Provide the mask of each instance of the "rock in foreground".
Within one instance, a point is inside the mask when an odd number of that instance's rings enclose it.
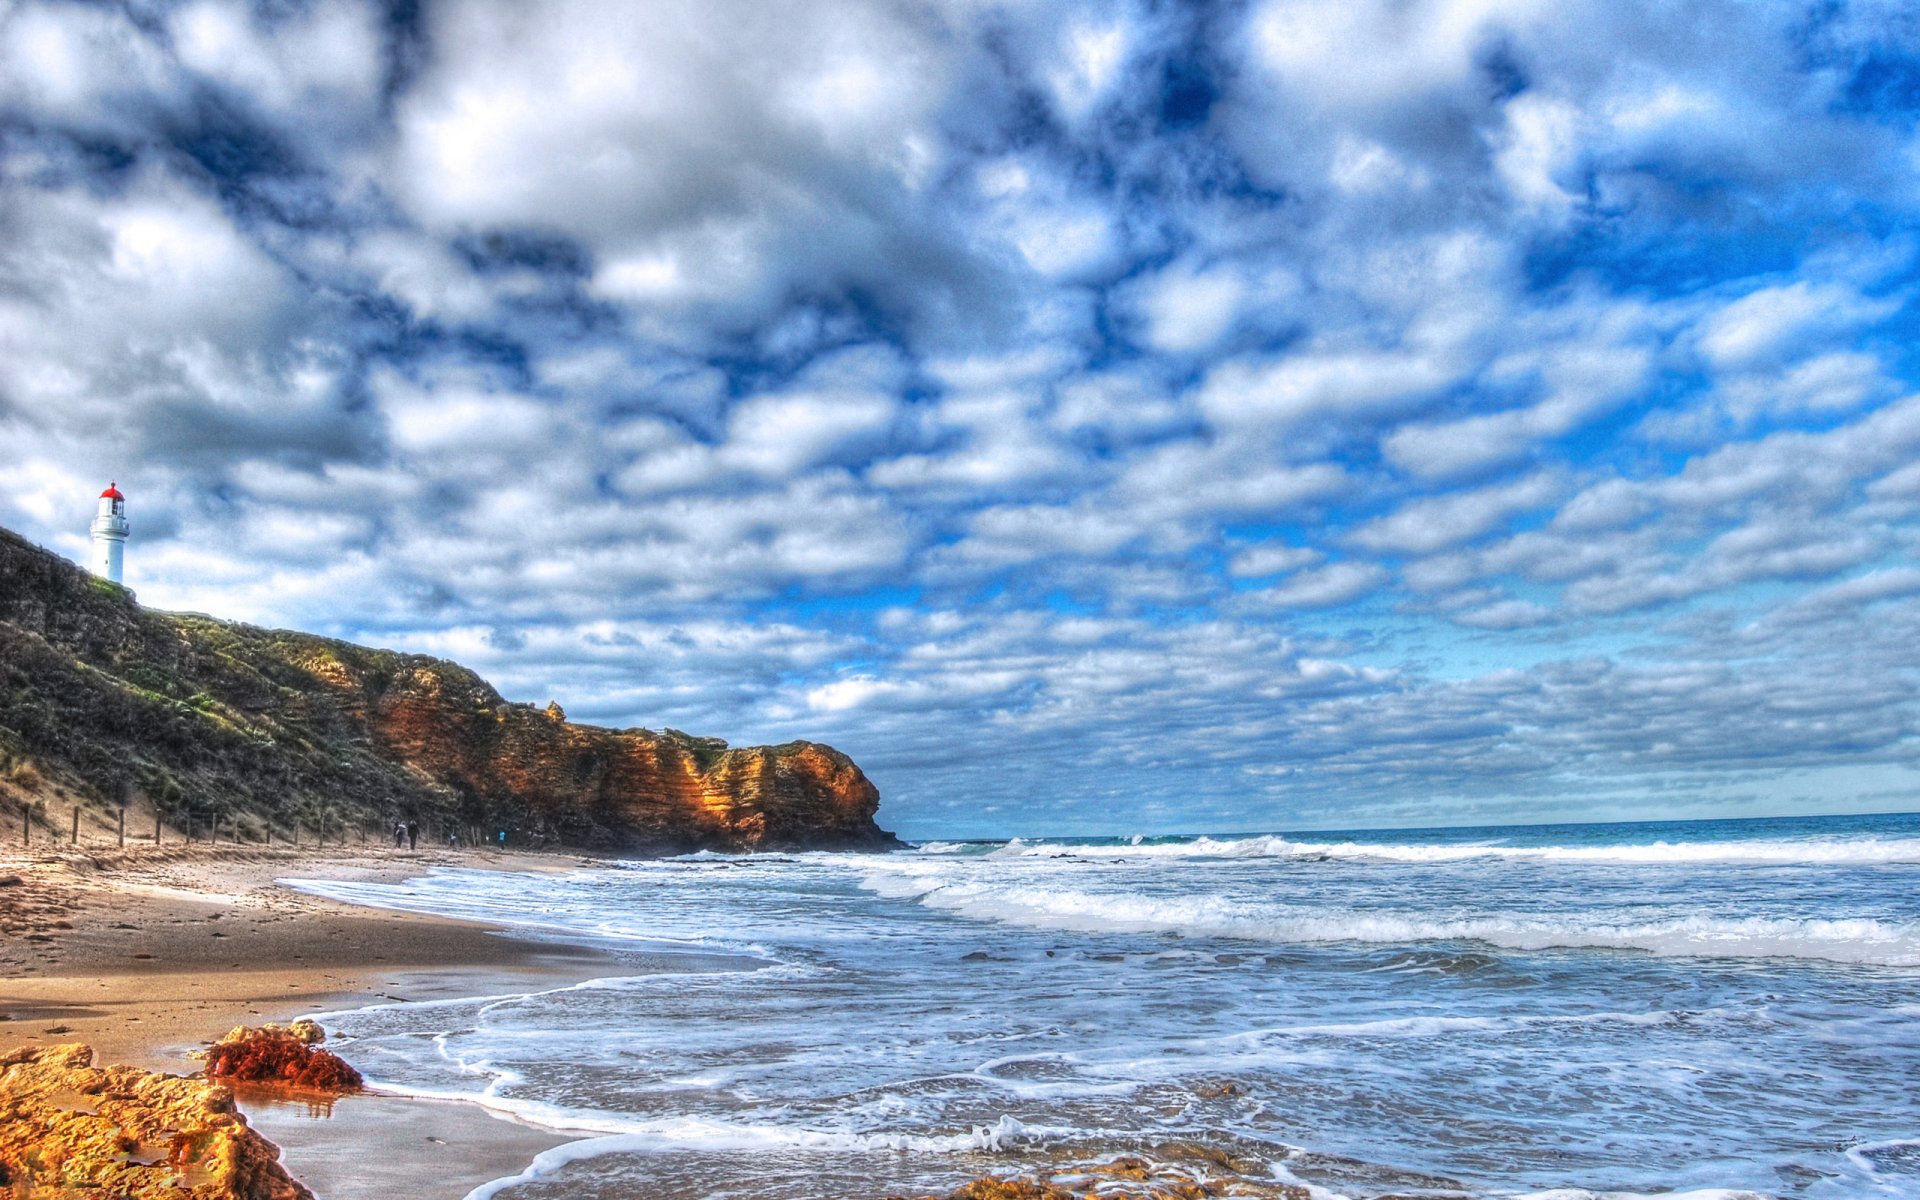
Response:
[[[1217,1200],[1309,1200],[1314,1193],[1305,1185],[1274,1178],[1271,1168],[1216,1146],[1192,1142],[1170,1142],[1155,1146],[1150,1156],[1123,1154],[1091,1162],[1057,1165],[1038,1174],[1015,1177],[979,1177],[944,1197],[919,1197],[915,1200]]]
[[[207,1062],[206,1076],[224,1083],[244,1083],[302,1092],[337,1096],[360,1091],[364,1082],[358,1071],[335,1054],[321,1047],[326,1034],[315,1022],[302,1020],[285,1027],[271,1023],[258,1027],[237,1027],[199,1056]]]
[[[91,1048],[78,1043],[20,1049],[0,1056],[0,1187],[9,1195],[61,1197],[107,1197],[152,1200],[313,1200],[311,1193],[279,1166],[277,1146],[251,1129],[235,1108],[231,1091],[221,1084],[127,1067],[94,1067]]]

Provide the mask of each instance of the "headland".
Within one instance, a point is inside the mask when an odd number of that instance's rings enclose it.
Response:
[[[405,821],[433,842],[657,854],[702,850],[877,849],[899,844],[875,823],[880,793],[851,758],[829,746],[803,740],[745,749],[673,730],[615,729],[569,721],[559,705],[510,702],[471,669],[443,659],[141,606],[128,590],[0,529],[0,826],[51,840],[79,832],[179,839],[220,836],[254,845],[351,840]]]

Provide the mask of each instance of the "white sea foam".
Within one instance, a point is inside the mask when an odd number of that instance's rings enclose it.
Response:
[[[772,1149],[842,1152],[849,1151],[1000,1152],[1021,1139],[1038,1136],[1038,1132],[1008,1115],[993,1125],[977,1127],[966,1133],[941,1136],[894,1134],[849,1134],[815,1131],[779,1126],[740,1126],[710,1121],[678,1120],[649,1123],[644,1129],[574,1141],[539,1154],[521,1174],[491,1181],[469,1192],[464,1200],[487,1200],[507,1188],[545,1178],[573,1163],[610,1154],[645,1155],[695,1150],[751,1152]]]
[[[1276,834],[1240,838],[1203,838],[1154,844],[1124,843],[1072,844],[1011,840],[993,853],[1002,857],[1162,858],[1328,858],[1420,863],[1441,863],[1484,858],[1605,863],[1663,864],[1736,863],[1787,865],[1798,864],[1920,864],[1920,839],[1887,837],[1821,838],[1568,846],[1518,846],[1500,843],[1402,844],[1383,842],[1324,842],[1293,840]]]
[[[593,944],[693,963],[731,961],[733,969],[757,969],[778,961],[758,945],[723,941],[704,934],[678,936],[655,929],[635,929],[618,914],[585,906],[571,913],[529,903],[524,883],[516,884],[514,875],[478,872],[449,876],[436,871],[421,879],[398,884],[327,879],[283,878],[276,881],[283,886],[340,902],[393,911],[414,912],[501,926],[526,939]]]
[[[1513,1200],[1777,1200],[1772,1196],[1754,1191],[1717,1188],[1700,1189],[1681,1192],[1646,1193],[1626,1191],[1607,1191],[1597,1192],[1576,1188],[1562,1188],[1550,1190],[1515,1194],[1509,1193]]]
[[[1884,1178],[1889,1175],[1898,1174],[1909,1177],[1920,1176],[1920,1139],[1895,1139],[1885,1141],[1865,1143],[1851,1147],[1846,1152],[1849,1159],[1871,1177]]]
[[[1531,1028],[1560,1025],[1592,1026],[1597,1025],[1653,1026],[1690,1023],[1721,1018],[1724,1012],[1657,1011],[1640,1013],[1608,1012],[1544,1015],[1465,1017],[1420,1017],[1392,1018],[1361,1022],[1302,1025],[1259,1030],[1238,1038],[1304,1037],[1332,1037],[1409,1038],[1441,1036],[1457,1033],[1505,1033]]]
[[[915,1151],[933,1153],[1005,1150],[1024,1139],[1096,1136],[1099,1132],[1070,1127],[1032,1125],[1004,1113],[995,1123],[952,1134],[929,1134],[882,1130],[864,1131],[819,1129],[798,1125],[733,1122],[695,1116],[649,1118],[562,1105],[504,1092],[503,1087],[522,1081],[516,1073],[485,1066],[476,1072],[490,1075],[489,1083],[476,1090],[413,1085],[397,1080],[369,1077],[366,1084],[377,1093],[418,1099],[465,1102],[534,1127],[564,1135],[640,1139],[646,1151],[797,1149],[828,1151]]]
[[[1808,959],[1889,966],[1920,966],[1920,926],[1862,918],[1848,919],[1685,916],[1653,921],[1613,921],[1601,914],[1506,914],[1454,917],[1261,906],[1207,894],[1163,898],[1074,890],[1046,880],[1025,884],[964,883],[883,871],[869,874],[868,887],[882,895],[919,898],[921,904],[978,919],[1036,928],[1092,933],[1169,933],[1187,937],[1219,937],[1278,944],[1351,942],[1397,944],[1437,941],[1475,941],[1502,948],[1532,951],[1562,948],[1638,950],[1669,956]]]

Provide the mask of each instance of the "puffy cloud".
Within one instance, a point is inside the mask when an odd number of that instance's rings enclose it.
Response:
[[[1344,561],[1314,569],[1300,571],[1279,584],[1250,594],[1259,603],[1280,609],[1321,609],[1349,603],[1375,592],[1386,581],[1387,573],[1378,564]]]
[[[1287,573],[1302,567],[1316,564],[1325,556],[1313,548],[1284,545],[1258,545],[1236,554],[1229,565],[1229,574],[1237,578],[1256,578]]]
[[[1256,301],[1267,306],[1292,299],[1299,289],[1297,281],[1284,274],[1251,279],[1233,266],[1218,265],[1204,269],[1190,263],[1174,264],[1134,284],[1133,301],[1142,329],[1142,341],[1153,349],[1173,353],[1200,353],[1214,348],[1233,331],[1245,308]]]
[[[1816,286],[1803,281],[1757,290],[1720,309],[1705,324],[1698,341],[1703,356],[1717,369],[1746,369],[1769,364],[1807,344],[1810,339],[1871,322],[1887,315],[1898,306],[1896,301],[1869,301],[1850,289],[1835,285]]]
[[[1872,401],[1890,399],[1900,386],[1889,377],[1881,360],[1874,354],[1836,350],[1795,364],[1790,370],[1758,372],[1729,379],[1721,388],[1723,405],[1742,425],[1767,416],[1791,418],[1807,415],[1824,416],[1855,409]]]
[[[1456,378],[1445,366],[1420,355],[1370,351],[1346,353],[1309,353],[1264,363],[1239,361],[1225,364],[1211,371],[1198,400],[1202,412],[1217,425],[1228,427],[1251,424],[1287,427],[1319,416],[1335,420],[1363,421],[1406,413]]]
[[[960,65],[936,21],[915,21],[887,5],[842,6],[778,20],[757,5],[674,4],[611,12],[602,6],[566,0],[535,10],[517,4],[439,5],[429,11],[430,63],[399,102],[387,176],[410,215],[444,234],[493,228],[544,231],[575,240],[592,250],[594,294],[631,309],[639,328],[663,336],[700,338],[698,312],[732,334],[773,315],[795,289],[831,296],[859,287],[904,317],[977,315],[989,274],[941,241],[930,184],[942,166],[933,120]],[[1035,225],[1036,253],[1063,254]],[[1097,227],[1094,215],[1060,219]]]
[[[0,52],[6,67],[0,74],[0,96],[9,108],[34,114],[43,121],[95,130],[121,130],[137,125],[142,110],[168,107],[177,100],[178,81],[169,69],[166,52],[122,13],[101,7],[42,3],[13,5],[0,18]]]
[[[343,109],[370,109],[378,103],[386,69],[379,18],[372,6],[350,0],[294,11],[269,24],[257,12],[231,0],[197,0],[170,13],[167,20],[172,46],[182,66],[206,78],[215,79],[243,93],[286,124],[306,124],[343,118]]]
[[[1387,553],[1426,553],[1482,537],[1516,514],[1542,508],[1562,491],[1562,483],[1551,475],[1543,473],[1501,485],[1417,501],[1359,527],[1349,536],[1352,542],[1367,549]]]
[[[1641,347],[1559,346],[1538,353],[1513,355],[1493,365],[1492,374],[1535,374],[1545,397],[1527,406],[1444,421],[1401,425],[1381,441],[1387,459],[1415,474],[1431,478],[1460,477],[1522,457],[1544,440],[1563,436],[1635,397],[1643,385],[1651,365],[1651,353]]]

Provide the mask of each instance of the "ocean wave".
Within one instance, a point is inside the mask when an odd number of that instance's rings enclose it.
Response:
[[[1780,865],[1811,864],[1858,865],[1920,864],[1920,838],[1844,838],[1758,839],[1718,842],[1664,842],[1585,846],[1517,846],[1492,842],[1437,844],[1305,841],[1278,835],[1258,835],[1240,838],[1201,837],[1157,842],[1132,841],[1096,843],[1030,842],[1015,838],[993,851],[990,857],[1173,858],[1247,859],[1252,858],[1325,858],[1413,863],[1495,859],[1654,864],[1738,863]]]
[[[936,879],[876,873],[867,878],[870,889],[976,919],[1029,927],[1089,933],[1161,933],[1285,944],[1356,942],[1390,944],[1475,941],[1506,949],[1532,951],[1565,948],[1637,950],[1665,956],[1732,958],[1789,958],[1890,966],[1920,966],[1920,926],[1869,919],[1726,918],[1698,915],[1628,922],[1607,921],[1568,915],[1516,913],[1454,917],[1255,906],[1214,896],[1159,898],[1079,891],[1040,884],[1021,886],[944,882]]]
[[[1592,1026],[1617,1025],[1640,1027],[1683,1026],[1726,1019],[1731,1014],[1725,1009],[1693,1011],[1605,1012],[1455,1017],[1433,1016],[1384,1018],[1367,1021],[1278,1027],[1230,1036],[1237,1039],[1283,1037],[1421,1038],[1461,1033],[1504,1033],[1545,1026]]]
[[[1712,1187],[1683,1192],[1591,1192],[1585,1188],[1564,1187],[1542,1192],[1506,1192],[1511,1200],[1777,1200],[1764,1192],[1751,1192],[1737,1188]]]
[[[1846,1151],[1848,1158],[1858,1167],[1874,1178],[1905,1177],[1920,1176],[1920,1139],[1895,1139],[1852,1146]]]
[[[1040,1132],[1005,1114],[994,1125],[976,1127],[965,1133],[946,1135],[829,1132],[770,1125],[739,1125],[687,1118],[646,1122],[626,1122],[623,1131],[569,1142],[537,1155],[525,1170],[515,1175],[494,1180],[470,1191],[464,1200],[488,1200],[506,1189],[546,1178],[574,1163],[611,1154],[648,1155],[690,1150],[755,1152],[770,1149],[828,1151],[999,1152]],[[520,1119],[558,1130],[578,1130],[580,1121],[542,1122],[539,1111],[544,1105],[485,1104]]]

